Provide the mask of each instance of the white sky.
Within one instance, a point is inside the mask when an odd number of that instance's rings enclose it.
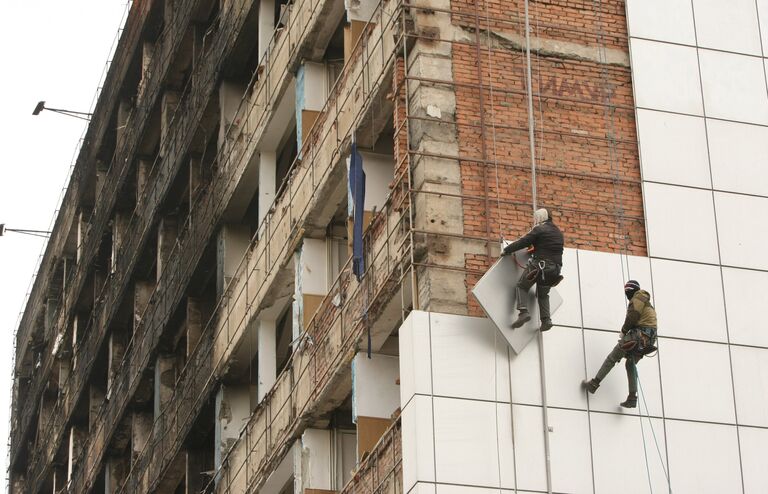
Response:
[[[32,111],[39,100],[45,100],[50,107],[88,112],[123,16],[127,0],[0,0],[0,147],[0,222],[11,228],[48,230],[78,141],[84,129],[84,121],[50,112],[32,117]],[[17,317],[31,278],[38,266],[38,255],[44,245],[43,239],[8,232],[0,241],[0,426],[2,473],[7,471],[7,450],[13,345]]]

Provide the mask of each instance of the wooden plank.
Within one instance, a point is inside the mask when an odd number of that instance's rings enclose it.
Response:
[[[382,418],[357,416],[357,423],[358,449],[358,461],[363,457],[364,453],[370,453],[374,448],[382,436],[388,429],[392,423],[392,419]]]

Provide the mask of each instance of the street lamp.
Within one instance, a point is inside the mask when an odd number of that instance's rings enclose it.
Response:
[[[44,238],[49,238],[51,233],[50,231],[35,230],[25,229],[16,229],[6,228],[5,224],[0,224],[0,237],[4,236],[5,232],[11,232],[33,236]]]
[[[77,118],[84,120],[89,121],[93,113],[80,112],[62,109],[52,108],[45,106],[45,101],[39,101],[34,109],[32,114],[36,116],[40,114],[44,110],[46,110]]]

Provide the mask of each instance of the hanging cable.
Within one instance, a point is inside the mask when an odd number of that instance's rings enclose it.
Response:
[[[526,88],[528,105],[529,137],[531,168],[532,205],[534,213],[537,208],[536,152],[535,147],[535,124],[532,83],[529,0],[525,0],[524,5],[525,35],[526,65]],[[548,412],[548,405],[546,381],[544,341],[543,335],[539,330],[538,339],[541,393],[542,397],[542,410],[545,456],[547,490],[548,494],[552,494],[551,452],[549,434],[550,430]]]

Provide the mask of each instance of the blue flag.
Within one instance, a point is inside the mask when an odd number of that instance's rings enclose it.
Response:
[[[363,162],[362,157],[357,150],[356,143],[352,142],[349,172],[349,189],[352,201],[353,229],[352,233],[353,261],[352,269],[359,282],[362,279],[365,269],[363,249],[363,229],[365,194],[365,174],[363,170]]]

